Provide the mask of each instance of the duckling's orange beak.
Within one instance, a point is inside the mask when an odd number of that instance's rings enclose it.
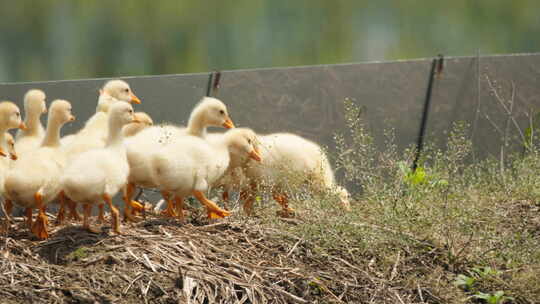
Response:
[[[77,120],[75,119],[77,118],[73,115],[71,115],[69,119],[70,122]]]
[[[132,121],[132,123],[142,123],[141,120],[138,119],[134,117]]]
[[[17,160],[18,158],[18,157],[15,153],[11,153],[10,156],[11,159],[13,160]]]
[[[235,128],[235,126],[231,119],[229,118],[227,118],[225,122],[222,125],[223,127],[228,129]]]
[[[257,151],[259,150],[255,148],[249,153],[249,157],[259,162],[263,161],[262,160],[262,158],[259,151]]]
[[[21,121],[21,122],[18,127],[18,128],[22,130],[26,130],[27,128],[26,123],[25,125],[24,121]]]
[[[135,95],[131,92],[130,91],[130,96],[131,100],[130,100],[132,103],[141,104],[141,100]]]
[[[0,156],[6,157],[7,156],[4,151],[0,148]]]

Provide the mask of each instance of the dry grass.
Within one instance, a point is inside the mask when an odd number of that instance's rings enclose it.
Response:
[[[106,232],[98,235],[90,234],[75,226],[57,227],[52,230],[53,237],[45,241],[34,241],[27,233],[21,218],[7,236],[2,237],[0,291],[3,301],[14,302],[26,301],[51,303],[78,302],[144,302],[169,303],[185,302],[190,299],[195,303],[263,303],[267,302],[278,303],[349,302],[358,299],[358,293],[374,282],[359,280],[363,275],[350,270],[354,267],[341,256],[318,256],[313,253],[309,243],[292,235],[261,225],[257,219],[233,219],[210,224],[195,218],[189,223],[181,225],[172,220],[151,216],[145,221],[125,228],[122,236],[110,235]]]

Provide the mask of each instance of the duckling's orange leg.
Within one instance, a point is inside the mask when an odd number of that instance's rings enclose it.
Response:
[[[65,199],[66,199],[64,194],[63,191],[59,193],[58,198],[58,199],[60,203],[60,208],[57,214],[56,220],[56,224],[59,225],[61,225],[65,219]]]
[[[97,218],[98,223],[103,224],[105,220],[104,215],[104,204],[100,203],[102,204],[98,204],[98,220]]]
[[[7,199],[5,199],[4,204],[4,211],[6,212],[5,217],[9,219],[11,217],[13,208],[13,202],[11,200]]]
[[[32,216],[32,214],[33,208],[26,208],[25,210],[26,222],[29,229],[32,230],[33,221]]]
[[[34,199],[39,212],[37,217],[36,220],[32,226],[32,232],[40,239],[47,239],[49,235],[48,236],[47,227],[48,221],[47,217],[45,213],[45,207],[43,204],[43,199],[42,195],[39,191],[34,194]]]
[[[137,220],[133,217],[137,214],[138,209],[137,205],[141,205],[137,202],[131,199],[134,191],[134,185],[131,183],[129,183],[124,187],[123,191],[124,209],[124,221],[129,222],[137,222]],[[142,211],[144,211],[144,208],[142,208]]]
[[[294,215],[294,209],[290,208],[288,205],[288,199],[285,193],[275,190],[274,190],[272,195],[273,195],[274,200],[280,204],[282,208],[282,211],[281,216],[284,217],[289,217]]]
[[[176,214],[174,208],[174,204],[171,197],[170,193],[169,193],[166,191],[161,191],[162,196],[165,200],[167,204],[167,208],[163,211],[162,210],[162,215],[168,216],[171,217],[176,217]]]
[[[66,197],[69,210],[69,214],[70,218],[76,221],[80,221],[81,219],[81,218],[77,211],[77,203]]]
[[[180,221],[183,221],[184,219],[183,201],[184,201],[183,197],[177,196],[175,196],[174,199],[176,211],[176,213]]]
[[[229,211],[222,209],[213,202],[211,200],[207,199],[203,192],[199,191],[193,191],[193,195],[204,205],[206,206],[208,217],[209,218],[213,219],[222,218],[231,214]]]
[[[140,203],[134,200],[132,200],[134,192],[135,192],[135,184],[131,183],[128,183],[124,189],[124,196],[125,194],[124,200],[126,204],[130,203],[131,211],[131,215],[137,215],[137,213],[144,213],[145,211],[143,204]]]
[[[90,226],[90,222],[89,221],[91,214],[92,209],[92,205],[90,204],[84,204],[83,207],[83,228],[90,232],[91,233],[97,234],[101,233],[101,230]]]
[[[103,198],[109,207],[111,211],[111,223],[113,231],[118,234],[121,234],[120,230],[119,217],[119,212],[117,208],[112,204],[112,200],[111,197],[107,194],[103,194]]]

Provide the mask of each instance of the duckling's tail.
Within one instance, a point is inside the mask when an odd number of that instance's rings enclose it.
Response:
[[[154,180],[156,184],[162,184],[162,182],[166,177],[166,169],[169,165],[170,166],[169,162],[166,157],[165,157],[159,153],[156,153],[151,159],[151,175],[153,182]]]

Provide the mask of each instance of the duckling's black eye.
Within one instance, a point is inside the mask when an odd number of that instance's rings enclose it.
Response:
[[[21,115],[19,114],[21,113],[17,112],[14,114],[18,117]]]
[[[252,141],[250,140],[252,139],[248,139],[248,144],[251,144]]]
[[[219,112],[221,115],[225,114],[224,110],[220,110]]]
[[[128,92],[129,92],[129,88],[127,88],[123,91]]]

